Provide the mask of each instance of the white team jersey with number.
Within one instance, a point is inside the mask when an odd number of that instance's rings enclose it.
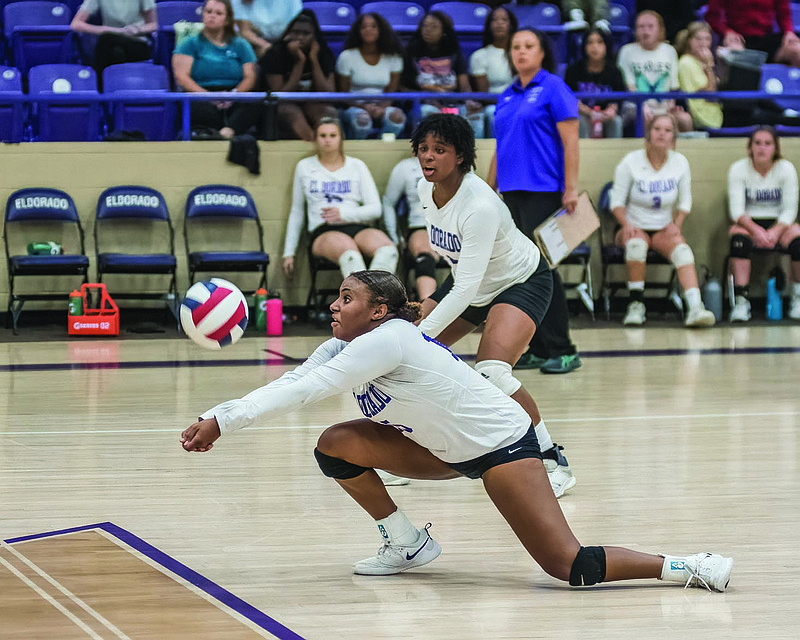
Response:
[[[396,206],[401,197],[405,196],[408,207],[408,228],[412,229],[426,226],[417,188],[418,181],[423,177],[421,168],[418,160],[412,157],[402,160],[396,164],[392,171],[383,196],[384,223],[388,233],[394,242],[398,244]]]
[[[434,184],[422,178],[418,185],[420,199],[426,219],[430,243],[434,250],[445,258],[451,266],[454,283],[452,289],[420,325],[424,332],[435,337],[452,322],[469,306],[485,306],[503,291],[528,279],[539,265],[540,253],[536,245],[517,228],[507,207],[491,187],[472,172],[465,175],[456,194],[439,210],[433,199]]]
[[[352,391],[361,413],[372,421],[392,426],[445,462],[463,462],[512,444],[521,438],[531,426],[530,418],[521,406],[443,346],[426,336],[411,323],[394,318],[349,343],[333,338],[319,346],[305,363],[273,382],[239,399],[221,403],[201,416],[204,420],[216,417],[222,434],[252,425],[258,419],[264,420],[285,414],[342,392]]]
[[[769,172],[764,177],[755,170],[749,158],[744,158],[731,165],[728,176],[729,202],[730,216],[735,221],[744,214],[754,219],[772,219],[788,226],[797,220],[798,204],[798,178],[796,169],[792,163],[784,159],[777,160]]]
[[[320,162],[317,155],[300,160],[297,164],[294,177],[292,206],[289,216],[283,257],[295,255],[302,229],[305,214],[307,214],[307,228],[309,233],[324,223],[322,216],[322,209],[335,207],[339,209],[341,218],[347,223],[370,224],[381,216],[381,201],[376,185],[365,163],[359,159],[347,155],[343,166],[335,171],[328,170]]]
[[[662,229],[672,221],[674,210],[690,212],[692,203],[691,188],[691,174],[688,160],[680,153],[670,150],[665,164],[657,172],[650,163],[644,150],[637,150],[626,155],[616,168],[613,186],[610,197],[611,208],[626,207],[627,218],[633,226],[643,230],[654,231]]]

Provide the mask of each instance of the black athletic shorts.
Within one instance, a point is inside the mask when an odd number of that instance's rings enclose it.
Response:
[[[775,56],[781,47],[784,34],[779,32],[777,33],[772,33],[762,36],[751,36],[745,37],[745,49],[754,49],[768,53],[767,62],[771,63],[775,61]]]
[[[362,230],[370,228],[369,226],[360,224],[349,224],[335,225],[323,224],[312,230],[309,242],[309,246],[312,246],[314,241],[322,234],[329,231],[337,231],[345,234],[353,238]]]
[[[535,433],[535,429],[533,424],[523,437],[513,444],[464,462],[454,463],[446,463],[454,470],[471,479],[479,479],[487,471],[492,468],[506,463],[529,458],[542,459],[540,447]]]
[[[459,316],[477,327],[485,321],[492,306],[502,303],[511,305],[525,312],[534,322],[538,328],[549,307],[553,292],[553,277],[545,259],[541,257],[537,268],[526,281],[512,286],[502,292],[485,306],[470,306]],[[430,298],[439,303],[452,288],[454,281],[451,273]]]

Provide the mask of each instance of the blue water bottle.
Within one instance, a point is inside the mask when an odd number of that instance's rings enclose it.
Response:
[[[770,320],[781,320],[783,316],[782,300],[781,295],[777,288],[776,277],[768,278],[767,285],[767,318]]]

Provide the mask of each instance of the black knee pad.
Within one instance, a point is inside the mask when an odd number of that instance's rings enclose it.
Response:
[[[738,258],[749,259],[751,255],[753,247],[753,240],[749,237],[741,234],[737,234],[730,237],[730,256],[733,258]]]
[[[791,261],[796,262],[800,262],[800,236],[791,241],[788,246],[788,250],[790,257]]]
[[[342,480],[351,479],[359,476],[369,469],[348,462],[344,460],[326,455],[315,448],[314,453],[315,457],[320,468],[324,475],[331,478]]]
[[[415,277],[427,276],[435,279],[436,273],[436,266],[438,262],[437,258],[429,253],[421,253],[415,257]]]
[[[570,572],[569,583],[572,586],[590,586],[604,581],[606,572],[606,556],[604,548],[599,546],[593,547],[581,547],[574,561]]]

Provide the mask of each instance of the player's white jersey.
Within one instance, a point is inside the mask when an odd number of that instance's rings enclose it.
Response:
[[[401,197],[405,196],[408,207],[408,229],[425,227],[426,223],[419,197],[417,186],[418,182],[423,176],[420,164],[417,158],[412,157],[403,160],[396,164],[392,171],[383,196],[384,223],[390,238],[397,244],[399,240],[396,230],[397,225],[396,216],[396,206]]]
[[[784,159],[777,160],[769,172],[764,177],[754,169],[750,158],[744,158],[731,165],[728,176],[729,206],[731,218],[735,221],[744,214],[754,219],[772,219],[788,226],[797,220],[798,206],[798,178],[796,169],[792,163]]]
[[[517,228],[507,207],[491,187],[471,171],[464,176],[457,193],[440,210],[433,201],[434,184],[423,179],[418,185],[420,199],[426,219],[431,246],[451,264],[454,281],[454,287],[419,326],[428,335],[436,336],[462,313],[469,306],[485,306],[504,290],[527,280],[538,267],[540,256],[537,246]]]
[[[692,204],[690,167],[687,159],[680,153],[669,150],[667,160],[660,169],[655,170],[650,163],[644,150],[637,150],[627,154],[616,168],[614,182],[610,197],[611,208],[626,207],[626,215],[631,224],[640,229],[654,231],[662,229],[672,222],[674,210],[690,212]]]
[[[411,323],[400,319],[392,319],[349,343],[333,338],[319,346],[305,363],[273,382],[239,399],[222,403],[200,416],[205,419],[216,417],[222,434],[252,425],[258,419],[276,417],[331,396],[351,390],[363,415],[373,421],[390,425],[446,462],[463,462],[514,443],[524,435],[531,426],[530,418],[518,404],[446,348],[425,335]]]
[[[324,223],[322,216],[322,209],[335,207],[339,209],[341,218],[348,223],[370,224],[381,216],[381,206],[380,197],[373,179],[365,163],[359,159],[347,155],[343,166],[335,171],[328,170],[320,162],[316,155],[300,160],[296,166],[294,178],[292,206],[289,216],[283,257],[295,255],[303,225],[304,218],[307,213],[307,228],[309,233]]]

